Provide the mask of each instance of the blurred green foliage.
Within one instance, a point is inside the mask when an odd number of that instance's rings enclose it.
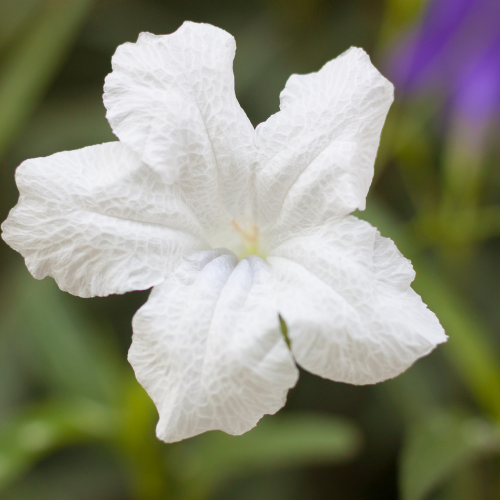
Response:
[[[254,430],[238,438],[215,432],[167,446],[154,437],[157,412],[125,361],[131,333],[130,318],[147,296],[145,292],[101,299],[78,300],[60,291],[51,279],[37,282],[26,271],[19,256],[2,243],[0,253],[0,498],[8,500],[57,499],[127,500],[279,499],[391,499],[492,500],[500,497],[500,307],[500,192],[499,149],[494,145],[478,152],[465,150],[455,131],[442,126],[431,97],[418,102],[395,102],[384,130],[367,212],[358,215],[374,223],[412,260],[417,272],[415,288],[441,320],[451,340],[397,379],[372,387],[354,387],[325,381],[304,373],[280,415],[264,419]],[[103,81],[116,45],[137,39],[138,32],[171,33],[185,20],[211,22],[236,36],[238,49],[234,67],[238,98],[255,125],[278,110],[278,95],[290,74],[314,71],[351,45],[363,46],[381,68],[385,51],[398,42],[399,36],[421,14],[423,0],[254,0],[246,2],[186,0],[0,0],[0,130],[1,220],[17,200],[13,171],[23,159],[112,140],[101,99]]]
[[[455,411],[447,410],[440,410],[439,412],[428,415],[426,419],[420,422],[411,429],[401,461],[402,494],[405,499],[412,500],[419,500],[427,497],[428,493],[445,478],[486,456],[500,452],[500,431],[498,426],[482,419]],[[460,486],[465,489],[461,493],[455,492],[454,498],[475,498],[481,495],[477,484],[467,487],[464,480]]]

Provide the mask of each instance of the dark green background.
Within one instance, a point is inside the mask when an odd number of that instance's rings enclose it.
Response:
[[[453,123],[442,119],[442,108],[432,95],[403,99],[398,90],[385,127],[367,211],[360,215],[379,227],[383,235],[393,238],[418,271],[415,287],[442,322],[451,340],[397,379],[375,386],[357,387],[330,382],[303,372],[284,410],[239,439],[213,432],[175,445],[165,445],[154,438],[155,409],[134,378],[125,356],[131,339],[131,318],[149,292],[82,300],[59,291],[51,279],[38,282],[29,276],[21,257],[1,242],[0,252],[0,498],[8,500],[75,500],[328,499],[479,500],[500,498],[500,306],[500,208],[499,132],[493,127],[480,150],[470,150],[454,136]],[[0,0],[0,220],[18,200],[13,171],[22,160],[115,139],[106,121],[101,88],[118,44],[136,40],[139,32],[172,33],[186,20],[212,23],[234,34],[238,47],[234,65],[237,96],[255,126],[279,109],[279,94],[291,73],[311,73],[352,45],[363,47],[384,73],[388,54],[419,19],[426,2],[415,0],[250,0],[245,2],[186,0]],[[464,198],[448,181],[458,156],[477,166],[479,188]]]

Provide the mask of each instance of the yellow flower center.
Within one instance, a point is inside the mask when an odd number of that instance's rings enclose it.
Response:
[[[237,254],[240,259],[252,254],[261,256],[260,254],[259,241],[259,227],[251,221],[247,221],[241,224],[237,223],[235,219],[232,219],[232,228],[240,235],[242,243],[241,250]]]

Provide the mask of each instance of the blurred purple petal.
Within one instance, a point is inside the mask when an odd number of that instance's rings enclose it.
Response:
[[[417,92],[436,91],[441,93],[443,102],[472,122],[477,123],[488,119],[500,110],[500,0],[431,0],[421,22],[389,62],[389,71],[398,88],[408,94]]]
[[[456,90],[452,98],[457,112],[461,116],[466,118],[473,125],[479,125],[488,121],[500,108],[500,34],[495,43],[479,58],[471,63],[465,70],[461,78],[457,83]]]
[[[473,6],[473,0],[438,0],[431,3],[419,29],[399,52],[392,66],[394,79],[405,89],[414,88],[429,72],[429,66],[438,59],[442,52]]]

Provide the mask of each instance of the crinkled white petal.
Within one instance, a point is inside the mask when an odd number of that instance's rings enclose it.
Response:
[[[221,198],[222,202],[234,216],[242,215],[249,200],[250,163],[255,160],[254,130],[246,115],[239,105],[235,96],[232,64],[236,48],[234,38],[223,30],[210,25],[185,22],[174,34],[158,36],[143,32],[136,43],[125,43],[118,48],[112,60],[113,72],[106,77],[104,101],[107,110],[107,117],[115,134],[170,183],[180,180],[203,182],[207,191]]]
[[[332,380],[356,384],[376,383],[396,376],[447,338],[437,318],[409,286],[415,276],[411,263],[400,254],[392,240],[381,237],[377,230],[367,223],[349,216],[295,237],[275,249],[267,260],[278,283],[278,308],[287,325],[293,353],[298,363],[311,372]]]
[[[274,283],[268,267],[260,258],[253,256],[240,261],[233,255],[221,250],[212,250],[188,255],[175,272],[162,284],[154,288],[146,304],[138,311],[133,320],[133,340],[128,356],[138,379],[155,402],[160,416],[157,431],[158,438],[168,442],[177,441],[210,430],[218,429],[236,435],[251,429],[264,414],[273,414],[284,405],[287,391],[296,383],[298,372],[291,355],[281,334],[274,296]]]
[[[166,273],[185,252],[207,248],[203,238],[204,232],[193,212],[184,201],[180,187],[167,185],[125,145],[115,142],[25,161],[16,171],[16,180],[20,193],[19,202],[2,226],[4,240],[24,256],[28,268],[35,278],[53,277],[62,290],[84,297],[145,289],[162,282]]]
[[[256,141],[261,155],[260,159],[261,167],[256,178],[256,192],[255,209],[258,221],[264,228],[271,223],[271,231],[289,233],[322,223],[334,216],[345,215],[355,210],[365,208],[365,200],[373,175],[373,168],[382,127],[393,97],[393,86],[372,65],[368,56],[362,49],[352,48],[335,59],[329,62],[318,72],[305,75],[292,75],[281,95],[281,110],[256,128]]]

